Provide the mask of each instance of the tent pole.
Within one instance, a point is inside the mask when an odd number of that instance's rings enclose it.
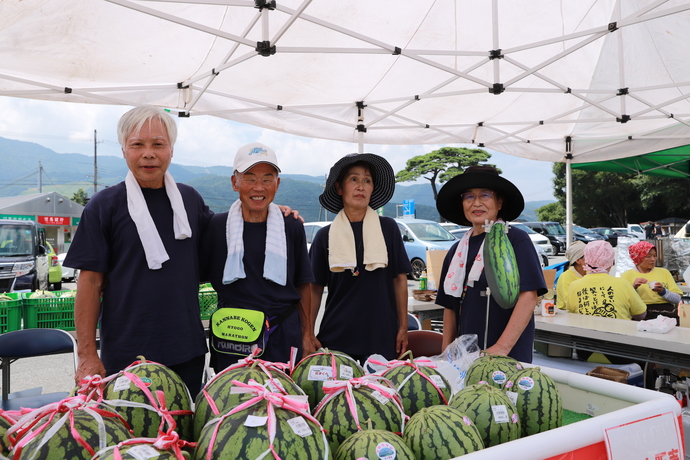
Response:
[[[572,228],[573,224],[572,211],[572,175],[571,177],[572,170],[571,166],[572,156],[571,154],[567,154],[565,158],[566,170],[566,237],[567,247],[569,247],[573,239],[573,232]]]

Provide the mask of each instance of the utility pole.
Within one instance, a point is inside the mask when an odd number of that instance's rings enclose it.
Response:
[[[94,173],[93,177],[94,177],[93,187],[94,187],[93,191],[94,195],[97,191],[98,184],[97,165],[97,132],[98,131],[94,130]]]
[[[38,162],[38,193],[42,193],[42,165],[40,159]]]

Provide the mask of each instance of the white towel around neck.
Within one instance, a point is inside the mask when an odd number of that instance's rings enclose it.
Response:
[[[129,171],[125,179],[125,183],[127,199],[127,204],[130,216],[134,222],[144,250],[149,269],[154,270],[160,269],[165,261],[170,260],[146,203],[142,190],[133,173]],[[192,231],[181,195],[176,183],[168,171],[164,176],[165,189],[173,211],[173,223],[175,239],[180,240],[192,237]]]
[[[284,217],[279,207],[275,203],[270,203],[268,210],[264,265],[263,270],[263,277],[284,287],[287,282],[287,246]],[[227,285],[246,277],[243,261],[244,253],[244,243],[243,239],[244,221],[242,214],[241,201],[238,199],[231,205],[226,222],[227,257],[224,268],[222,283]]]
[[[344,210],[341,210],[334,219],[329,231],[329,240],[328,244],[329,256],[329,265],[331,272],[342,272],[347,269],[355,271],[357,267],[357,260],[354,235],[350,222]],[[363,220],[362,230],[365,270],[370,271],[388,266],[388,252],[380,222],[379,215],[369,206]]]

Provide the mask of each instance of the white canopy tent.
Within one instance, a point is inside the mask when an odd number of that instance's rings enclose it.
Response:
[[[509,154],[542,161],[586,162],[615,159],[686,145],[690,136],[690,64],[687,47],[690,42],[690,3],[679,0],[489,0],[393,0],[367,1],[283,0],[278,2],[229,0],[25,0],[0,3],[0,96],[108,104],[156,104],[182,116],[210,115],[304,136],[332,139],[364,144],[473,144]]]

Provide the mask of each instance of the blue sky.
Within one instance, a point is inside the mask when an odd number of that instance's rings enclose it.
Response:
[[[282,172],[288,174],[325,175],[338,158],[357,151],[357,144],[296,136],[212,117],[201,116],[177,120],[179,133],[172,162],[185,165],[210,166],[220,165],[232,166],[232,160],[238,147],[250,142],[261,142],[276,150]],[[130,107],[53,102],[4,97],[0,97],[0,136],[40,144],[59,153],[78,153],[94,155],[94,130],[98,131],[98,155],[121,155],[116,133],[116,125],[119,118]],[[492,155],[490,162],[501,168],[505,177],[514,183],[522,192],[526,201],[553,200],[552,163],[530,160],[491,151]],[[460,145],[370,145],[365,145],[365,151],[385,156],[396,172],[404,168],[407,159],[446,146],[464,146]]]

